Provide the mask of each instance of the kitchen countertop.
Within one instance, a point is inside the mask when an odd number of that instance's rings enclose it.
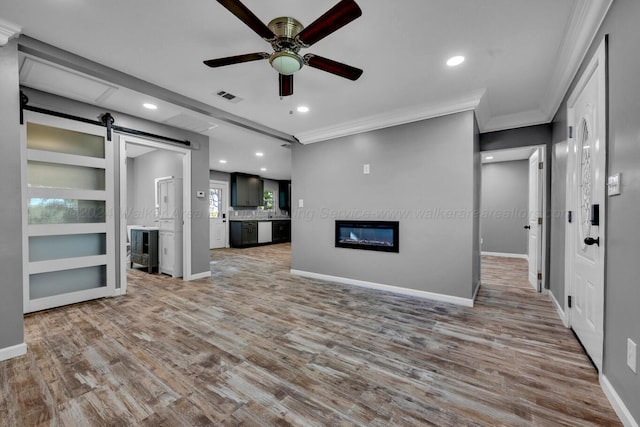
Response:
[[[228,220],[232,222],[235,221],[239,222],[254,221],[259,222],[280,221],[289,221],[292,219],[289,217],[284,217],[280,218],[245,218],[235,219],[231,218]]]

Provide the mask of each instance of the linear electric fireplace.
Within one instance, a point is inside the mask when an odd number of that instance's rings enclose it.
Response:
[[[372,221],[350,220],[336,220],[335,225],[335,247],[358,249],[391,252],[399,252],[399,221]]]

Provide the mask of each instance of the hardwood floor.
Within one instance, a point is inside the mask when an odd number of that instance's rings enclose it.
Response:
[[[297,277],[289,275],[290,246],[286,244],[239,250],[212,251],[212,278],[187,283],[164,276],[131,271],[127,296],[100,300],[28,315],[25,319],[28,355],[0,363],[0,426],[86,426],[325,425],[407,426],[414,425],[461,426],[590,426],[621,425],[598,384],[597,374],[571,332],[562,325],[549,299],[535,292],[526,281],[526,263],[520,260],[483,257],[483,282],[474,309]]]

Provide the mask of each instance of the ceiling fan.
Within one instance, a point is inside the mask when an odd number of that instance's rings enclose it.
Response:
[[[243,22],[272,46],[274,53],[259,52],[215,59],[205,60],[204,64],[210,67],[217,67],[265,59],[269,59],[271,65],[279,74],[279,93],[281,97],[293,95],[293,74],[306,65],[355,81],[361,76],[363,70],[326,58],[310,53],[301,56],[299,52],[301,48],[307,48],[361,16],[362,12],[358,5],[352,0],[342,0],[329,10],[305,28],[302,24],[292,17],[279,17],[272,20],[266,25],[242,3],[238,0],[216,0],[223,6]]]

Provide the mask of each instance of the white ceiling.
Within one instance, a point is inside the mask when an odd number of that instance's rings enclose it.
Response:
[[[302,52],[311,52],[364,69],[363,77],[354,82],[306,66],[295,75],[294,96],[279,99],[277,74],[265,60],[213,69],[203,65],[201,60],[261,51],[270,52],[270,46],[214,0],[193,0],[187,3],[148,0],[96,2],[81,0],[44,0],[37,2],[3,0],[0,10],[3,19],[19,27],[24,34],[209,105],[298,138],[305,143],[473,108],[476,110],[482,132],[548,122],[553,116],[609,5],[611,0],[404,0],[400,3],[383,0],[359,0],[363,16]],[[279,146],[283,142],[197,114],[196,118],[219,126],[207,132],[213,140],[211,167],[221,170],[241,170],[240,162],[251,168],[268,167],[277,179],[290,164],[289,151]],[[276,16],[291,16],[308,25],[338,1],[332,0],[298,1],[294,0],[243,0],[244,4],[266,23]],[[141,95],[119,88],[103,102],[117,102],[117,108],[126,112],[140,111]],[[256,149],[268,152],[281,159],[270,166],[250,158]],[[468,58],[459,68],[448,68],[444,62],[451,56],[460,54]],[[230,103],[214,94],[221,89],[243,98],[240,103]],[[303,104],[311,108],[308,114],[297,113],[294,107]],[[185,111],[171,105],[171,116]],[[231,162],[224,166],[217,162],[222,156]],[[154,114],[169,118],[160,108]]]

